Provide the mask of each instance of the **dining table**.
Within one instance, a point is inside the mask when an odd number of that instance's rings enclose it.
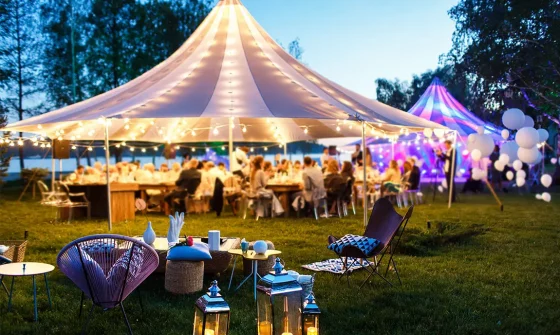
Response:
[[[291,194],[302,191],[303,187],[302,183],[294,182],[269,182],[266,188],[274,192],[277,196],[284,210],[284,216],[289,217],[291,211],[290,207],[290,198]]]

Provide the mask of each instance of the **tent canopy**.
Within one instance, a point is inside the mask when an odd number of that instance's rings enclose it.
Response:
[[[450,94],[438,77],[434,77],[433,81],[413,107],[409,111],[409,113],[419,117],[448,127],[453,130],[457,131],[459,136],[463,137],[476,132],[479,126],[483,126],[486,130],[492,134],[498,134],[499,132],[496,127],[483,121],[469,111]]]
[[[103,118],[112,119],[108,138],[119,141],[182,142],[222,141],[228,139],[228,126],[233,125],[233,141],[284,142],[330,137],[360,136],[361,129],[351,120],[364,120],[381,133],[397,133],[404,128],[416,131],[425,128],[445,128],[439,125],[367,98],[340,86],[301,64],[282,49],[261,27],[238,0],[221,0],[189,39],[170,57],[143,75],[113,90],[72,105],[9,125],[4,130],[37,133],[47,137],[74,140],[91,140],[103,138],[105,129]]]

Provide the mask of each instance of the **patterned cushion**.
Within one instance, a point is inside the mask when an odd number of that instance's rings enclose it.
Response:
[[[129,262],[130,255],[132,251],[133,256],[128,270],[129,278],[136,278],[139,272],[141,271],[143,262],[143,251],[141,247],[134,245],[131,249],[126,251],[122,255],[114,264],[108,274],[107,277],[108,280],[112,277],[118,272],[123,270],[126,272]]]
[[[363,236],[347,234],[340,239],[332,243],[327,248],[334,251],[339,255],[346,246],[353,246],[357,248],[362,251],[365,255],[369,256],[373,251],[379,244],[380,242],[374,238],[370,238]]]

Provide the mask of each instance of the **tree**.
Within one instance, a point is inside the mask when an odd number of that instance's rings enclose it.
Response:
[[[85,42],[86,34],[85,27],[86,11],[89,6],[88,0],[64,0],[63,2],[55,0],[50,0],[43,3],[41,7],[41,20],[44,39],[44,55],[42,59],[42,75],[49,104],[54,108],[59,108],[85,99],[88,95],[85,88],[86,84],[85,57]]]
[[[37,77],[40,65],[38,58],[39,52],[39,46],[37,38],[37,31],[36,20],[38,12],[37,1],[33,0],[0,0],[0,85],[3,89],[0,103],[7,114],[16,116],[19,120],[23,120],[24,116],[38,114],[41,110],[41,105],[37,103],[37,96],[40,91],[37,85]],[[20,168],[24,169],[24,154],[23,146],[19,147]]]
[[[384,78],[380,78],[375,81],[376,85],[376,90],[377,100],[398,109],[407,110],[410,103],[410,90],[406,83],[400,82],[397,78],[393,81]]]
[[[303,58],[303,54],[305,50],[301,47],[299,37],[289,43],[288,50],[289,54],[297,60],[301,62]]]
[[[10,163],[11,157],[8,152],[8,144],[2,140],[0,143],[0,187],[4,183],[4,179],[7,175],[7,171],[9,167]],[[0,110],[0,128],[5,127],[7,123],[7,119],[5,115],[3,110]]]
[[[454,63],[457,70],[465,73],[472,78],[473,84],[482,99],[486,100],[488,104],[499,105],[504,104],[503,92],[507,89],[523,98],[535,113],[557,114],[560,109],[560,52],[558,48],[560,41],[560,3],[556,0],[533,0],[529,1],[509,0],[462,0],[448,12],[457,25],[453,38],[453,47],[447,58]]]
[[[110,90],[124,84],[133,78],[131,65],[135,51],[139,46],[134,45],[132,36],[137,23],[135,15],[137,3],[133,0],[93,0],[91,10],[86,20],[89,32],[86,44],[88,46],[86,60],[88,74],[91,79],[89,89],[91,95],[96,95]]]

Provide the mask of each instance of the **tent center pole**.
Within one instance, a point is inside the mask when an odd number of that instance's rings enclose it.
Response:
[[[229,120],[228,135],[228,142],[229,170],[232,172],[231,170],[233,166],[233,158],[234,160],[233,153],[233,134],[234,118],[230,116]]]
[[[366,150],[366,135],[365,137],[366,129],[366,123],[362,120],[362,157],[363,179],[363,188],[362,186],[363,192],[363,223],[365,228],[367,225],[367,214],[368,210],[367,201],[367,183]]]
[[[109,122],[104,118],[105,124],[105,142],[106,174],[107,187],[108,221],[108,227],[109,233],[112,229],[112,203],[111,199],[110,178],[110,172],[109,165],[110,161],[109,134]]]
[[[54,147],[55,143],[53,138],[51,145],[51,191],[55,192],[54,191],[54,186],[56,178],[56,170],[54,154]]]

